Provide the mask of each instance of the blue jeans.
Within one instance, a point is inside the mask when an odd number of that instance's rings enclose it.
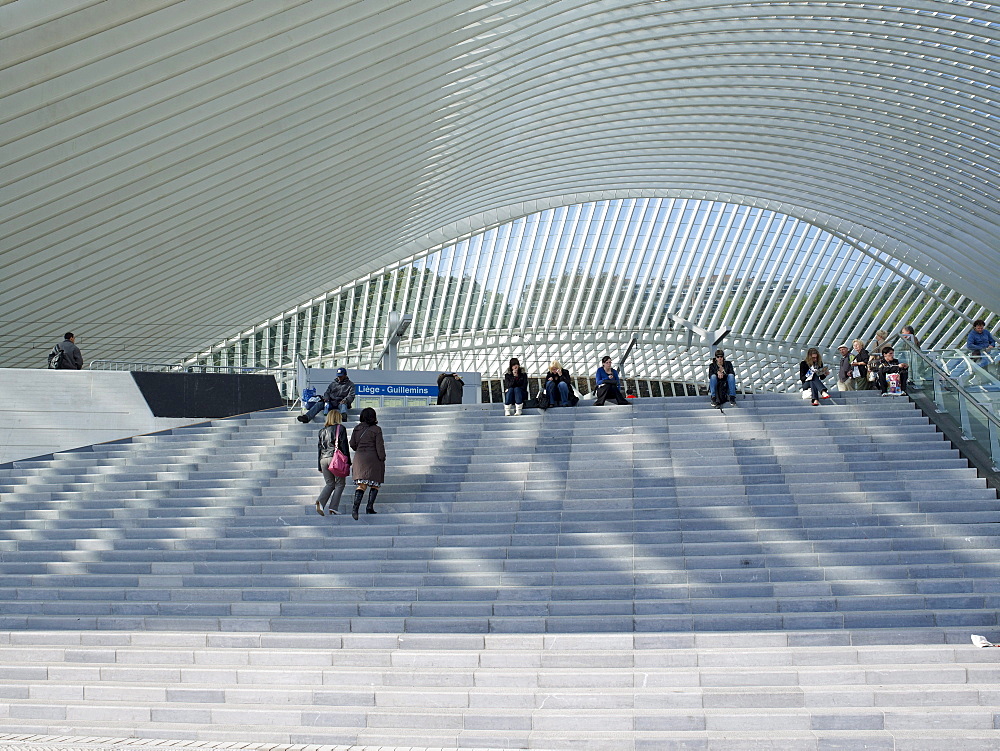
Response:
[[[814,376],[812,380],[804,382],[804,387],[811,387],[813,401],[818,401],[822,392],[827,391],[822,379],[818,376]]]
[[[525,390],[520,387],[512,387],[506,390],[504,402],[505,405],[522,404],[525,402]]]
[[[735,399],[736,391],[736,385],[735,376],[732,374],[727,374],[726,381],[728,389],[728,397],[731,399]],[[710,395],[722,402],[722,399],[718,393],[718,377],[713,374],[710,378]]]
[[[321,400],[319,400],[310,407],[306,414],[307,420],[312,420],[324,407],[325,403]],[[348,404],[345,402],[341,402],[337,407],[342,415],[346,416],[348,412]]]
[[[992,363],[992,359],[984,350],[974,349],[970,349],[969,352],[971,357],[976,358],[976,357],[980,358],[977,364],[981,367],[985,369]]]
[[[570,406],[569,401],[569,385],[564,382],[547,381],[546,386],[546,393],[548,397],[550,406]]]

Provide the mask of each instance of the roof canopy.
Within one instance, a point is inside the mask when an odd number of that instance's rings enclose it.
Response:
[[[0,6],[0,361],[9,366],[35,366],[67,328],[79,334],[86,357],[175,361],[299,301],[459,234],[555,205],[628,195],[705,197],[777,210],[885,251],[994,310],[1000,310],[997,118],[997,10],[981,2],[910,2],[906,8],[864,3],[581,0],[395,0],[178,3],[174,0],[25,0]]]

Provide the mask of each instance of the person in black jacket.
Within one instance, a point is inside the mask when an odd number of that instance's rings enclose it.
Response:
[[[826,399],[830,398],[822,379],[829,375],[829,368],[824,364],[817,348],[811,348],[807,351],[806,358],[800,364],[800,379],[803,391],[811,389],[812,405],[818,407],[820,398]]]
[[[504,375],[505,407],[505,415],[522,415],[523,405],[528,393],[528,384],[527,375],[523,370],[517,358],[510,358],[509,366]]]
[[[83,359],[82,354],[79,348],[75,343],[75,336],[71,331],[64,334],[64,340],[56,345],[50,358],[50,367],[56,369],[68,369],[81,370],[83,367]]]
[[[729,403],[735,405],[736,401],[736,383],[734,367],[731,362],[725,359],[724,351],[720,349],[715,352],[714,360],[708,365],[709,388],[712,405],[717,407],[725,402],[727,394]]]
[[[838,391],[843,392],[853,390],[852,365],[851,346],[846,343],[838,346],[838,353],[841,358],[838,370]]]
[[[570,375],[568,371],[562,367],[560,361],[553,361],[546,374],[545,383],[545,389],[548,399],[549,407],[567,407],[574,406],[578,400],[575,394]]]
[[[888,345],[882,348],[882,359],[878,362],[876,380],[882,396],[891,395],[906,395],[908,376],[908,365],[895,358],[894,349]],[[894,386],[899,387],[890,389],[890,379],[894,382]]]
[[[317,514],[324,515],[325,511],[332,515],[338,515],[341,497],[346,486],[346,477],[338,477],[329,470],[329,464],[337,449],[344,453],[350,465],[350,451],[346,428],[342,424],[343,417],[339,410],[333,409],[327,414],[324,427],[320,431],[318,437],[318,454],[319,470],[325,479],[325,485],[315,503]]]
[[[464,383],[460,375],[454,372],[440,373],[437,380],[438,390],[437,405],[461,404],[463,401],[463,395]]]
[[[345,417],[355,398],[355,384],[349,379],[346,368],[341,367],[336,370],[335,380],[329,384],[321,400],[315,402],[304,415],[300,415],[295,419],[306,424],[311,421],[325,405],[331,410],[338,409]]]

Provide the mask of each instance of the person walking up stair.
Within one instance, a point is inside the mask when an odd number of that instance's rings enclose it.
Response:
[[[377,416],[374,408],[368,407],[361,411],[358,425],[354,428],[350,441],[350,446],[355,452],[352,465],[352,473],[356,487],[352,516],[357,521],[360,507],[366,488],[368,488],[367,514],[376,514],[374,504],[380,488],[384,482],[386,454],[382,430],[377,423]]]
[[[317,513],[324,516],[326,511],[333,516],[339,514],[339,507],[342,495],[346,485],[346,476],[339,476],[333,473],[329,466],[334,455],[338,449],[346,456],[348,465],[351,463],[346,429],[342,424],[342,413],[335,408],[327,414],[324,427],[318,433],[319,470],[325,479],[325,485],[315,503]]]

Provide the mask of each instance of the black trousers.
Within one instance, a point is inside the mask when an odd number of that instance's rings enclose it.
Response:
[[[605,402],[609,398],[614,400],[616,404],[623,405],[627,405],[628,401],[615,384],[607,381],[597,387],[596,395],[595,406],[602,406]]]

